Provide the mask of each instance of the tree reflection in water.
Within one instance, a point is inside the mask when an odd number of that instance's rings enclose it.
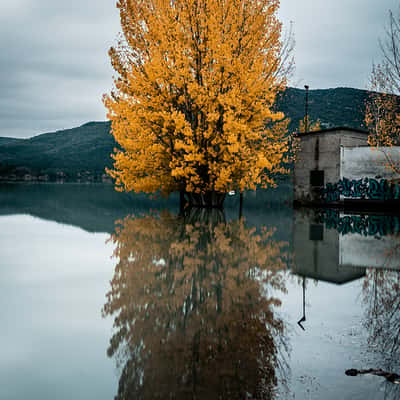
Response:
[[[367,271],[363,286],[363,301],[366,306],[365,313],[365,325],[368,330],[368,342],[377,358],[378,365],[373,367],[382,369],[389,372],[399,373],[400,368],[400,271],[369,268]],[[385,399],[400,399],[400,385],[396,385],[389,382],[385,382]]]
[[[116,399],[193,399],[270,399],[275,396],[277,382],[289,372],[285,358],[287,351],[284,322],[277,316],[275,308],[280,305],[280,300],[271,294],[285,291],[286,243],[273,241],[273,229],[247,228],[243,220],[225,223],[222,216],[213,211],[213,215],[181,218],[168,213],[126,218],[120,222],[111,239],[115,246],[114,254],[117,263],[103,312],[104,316],[114,316],[114,331],[107,354],[116,357],[121,373]]]

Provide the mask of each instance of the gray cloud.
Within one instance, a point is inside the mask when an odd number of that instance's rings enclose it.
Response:
[[[328,88],[344,86],[366,89],[371,68],[372,62],[379,60],[379,54],[378,38],[384,36],[384,28],[388,18],[388,9],[398,10],[399,4],[398,0],[301,0],[281,0],[280,18],[286,26],[293,20],[296,43],[295,55],[296,63],[296,71],[292,84],[299,86],[308,84],[313,88]]]
[[[26,137],[45,132],[76,126],[91,120],[105,120],[106,113],[101,101],[102,94],[111,90],[113,72],[109,64],[107,50],[115,41],[119,27],[119,17],[114,0],[71,0],[67,2],[58,0],[14,0],[1,7],[0,19],[0,136]],[[348,0],[282,0],[280,14],[285,27],[293,20],[296,43],[295,55],[296,63],[296,72],[291,84],[297,86],[308,84],[313,88],[324,88],[342,86],[366,88],[372,61],[379,58],[378,37],[383,35],[388,9],[396,9],[398,1],[386,0]]]
[[[114,43],[119,27],[118,11],[113,0],[102,0],[82,2],[77,0],[67,2],[44,0],[14,0],[14,3],[7,5],[0,15],[0,136],[26,137],[44,132],[76,126],[91,120],[106,120],[106,115],[101,100],[102,94],[108,91],[112,85],[112,72],[107,54],[108,48]]]

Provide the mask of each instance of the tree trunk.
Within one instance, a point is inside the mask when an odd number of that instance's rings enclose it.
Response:
[[[224,193],[213,191],[202,193],[185,193],[188,199],[189,205],[195,207],[218,208],[223,208],[224,198],[225,200],[226,193]]]

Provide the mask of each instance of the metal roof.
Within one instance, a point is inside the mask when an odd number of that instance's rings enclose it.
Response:
[[[370,133],[366,130],[364,129],[353,128],[347,127],[336,127],[332,128],[322,129],[321,130],[306,132],[308,133],[296,133],[295,135],[299,137],[301,137],[319,134],[335,132],[336,131],[343,131],[360,133],[369,135],[368,134]]]

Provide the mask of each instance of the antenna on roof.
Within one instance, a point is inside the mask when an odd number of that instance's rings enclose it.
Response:
[[[307,85],[305,85],[305,92],[306,90],[305,97],[305,114],[304,121],[305,127],[304,125],[305,132],[303,133],[308,133],[308,94],[309,86]]]

